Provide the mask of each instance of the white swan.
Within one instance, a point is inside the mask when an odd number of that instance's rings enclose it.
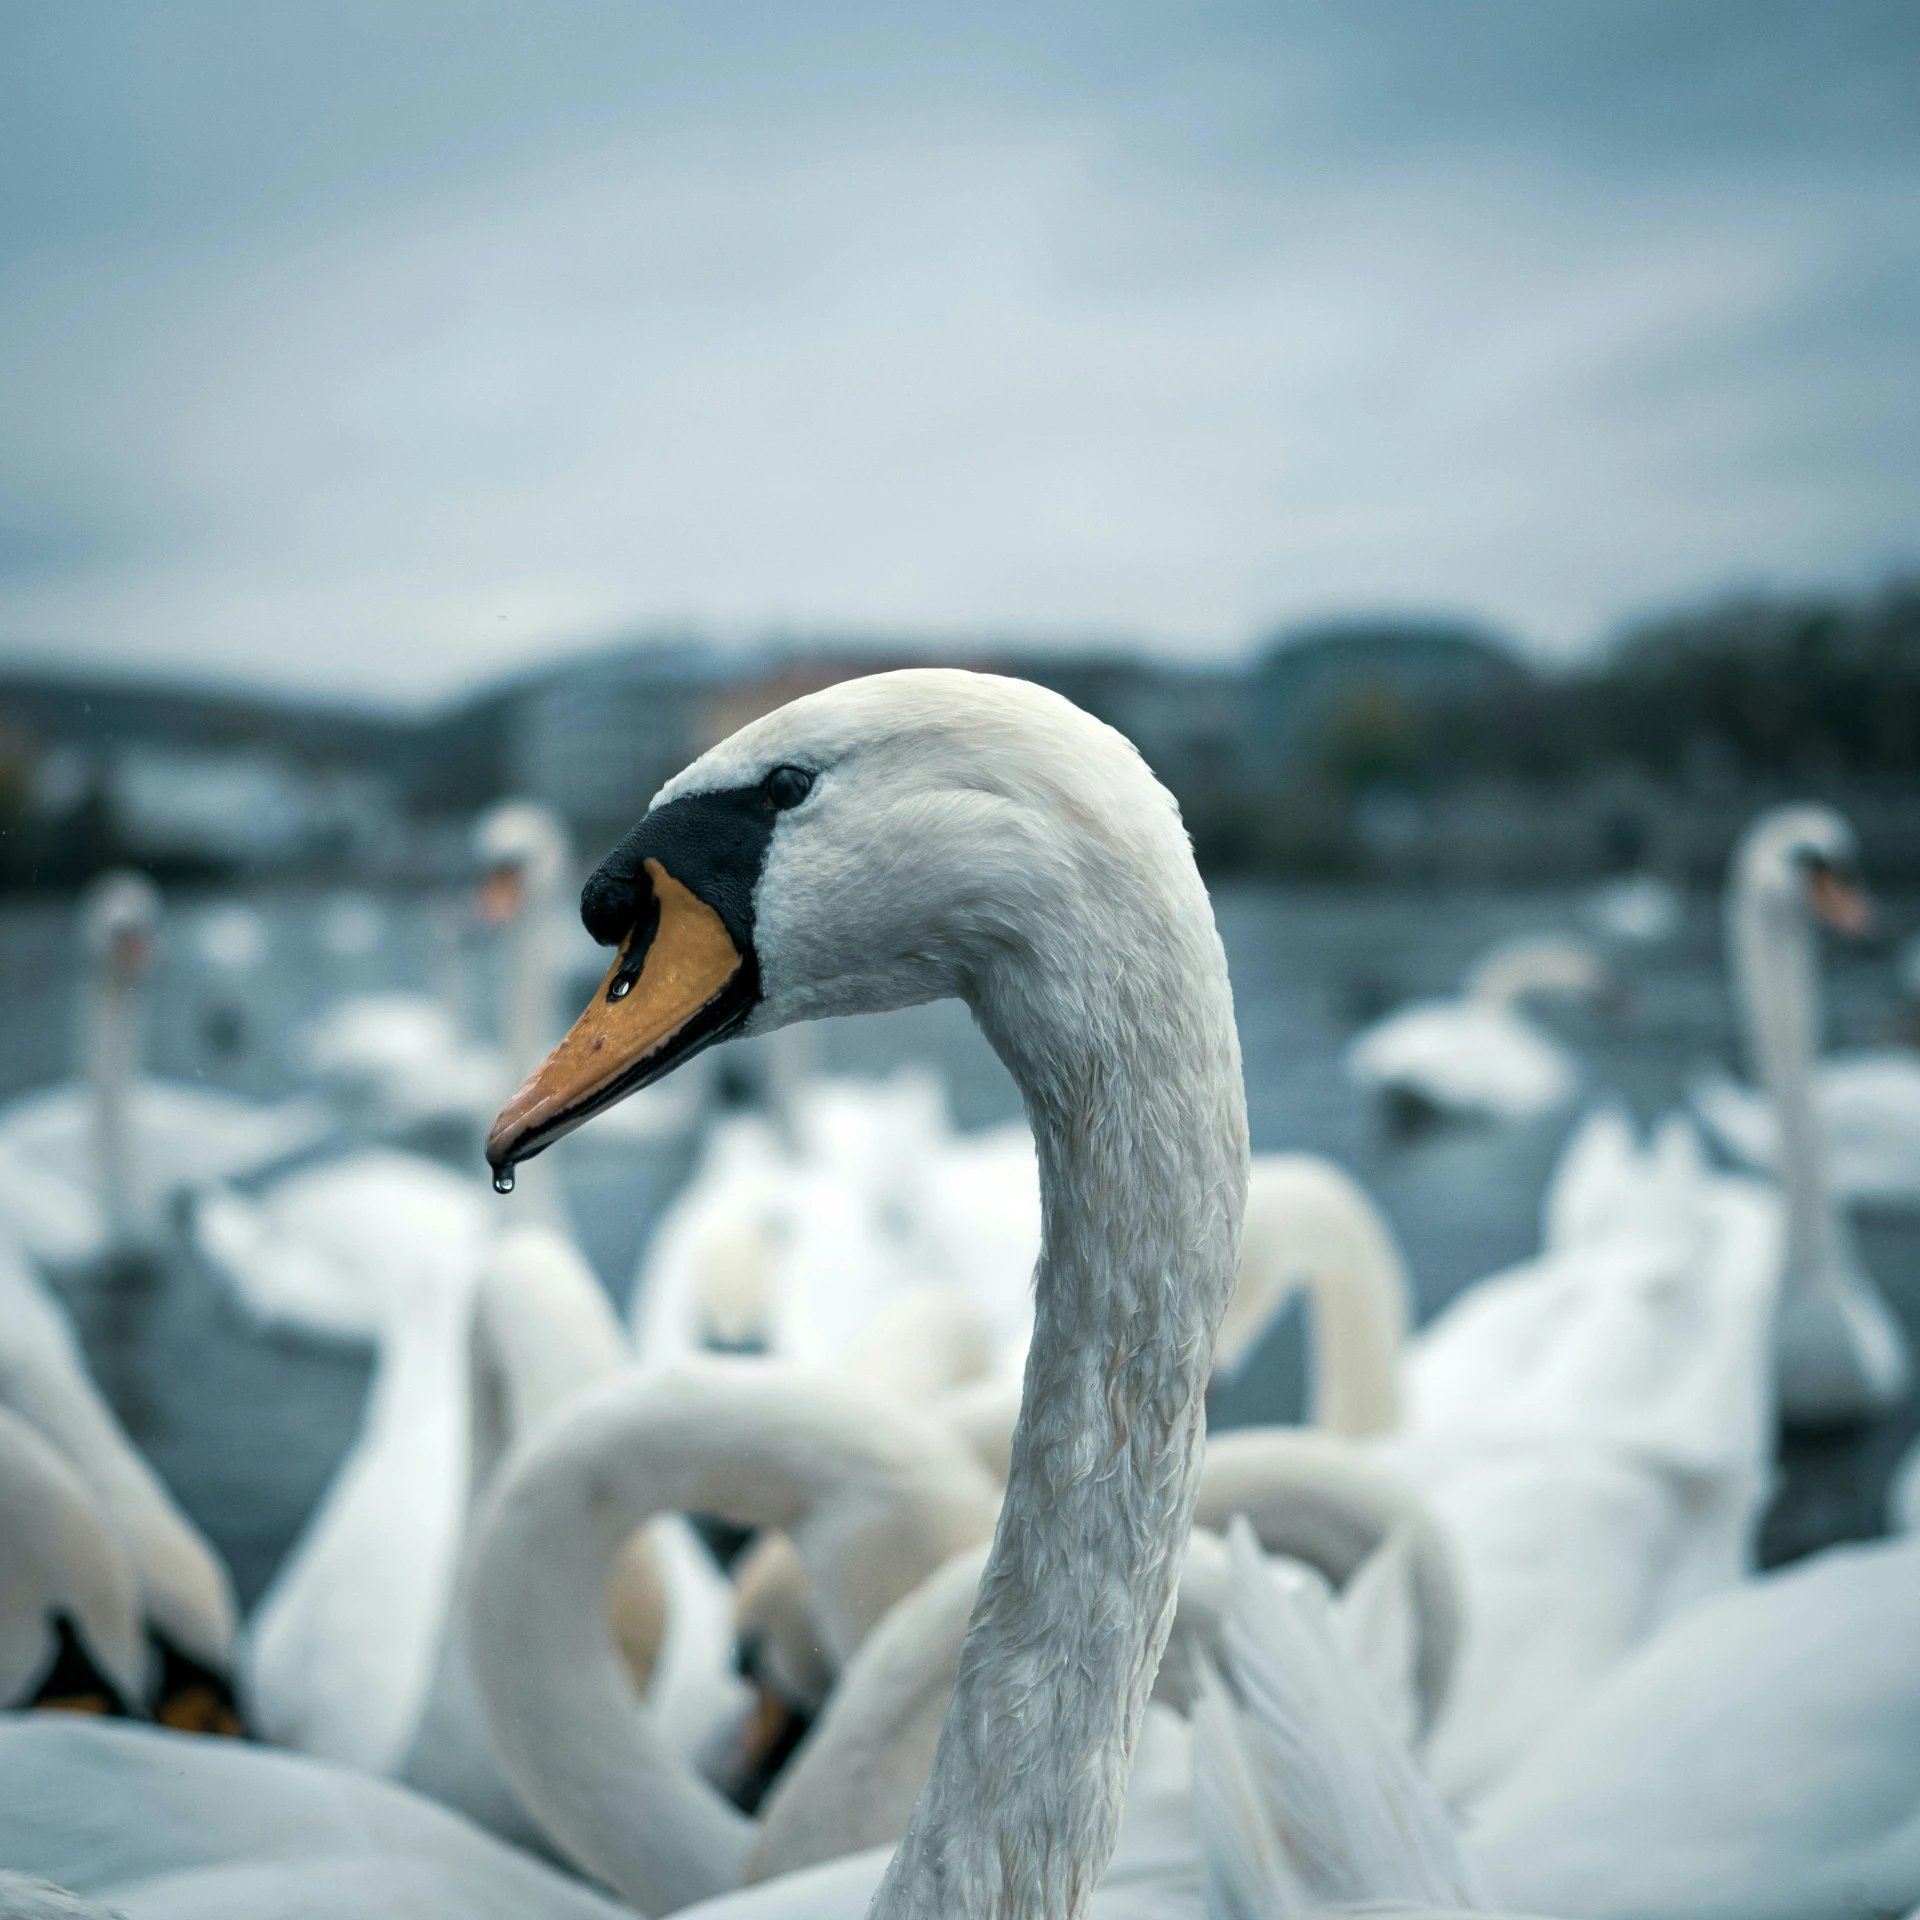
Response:
[[[1573,1098],[1582,1072],[1572,1056],[1519,1013],[1518,1002],[1532,993],[1557,992],[1599,997],[1611,990],[1611,977],[1599,955],[1583,943],[1564,939],[1530,939],[1505,943],[1482,957],[1468,972],[1460,999],[1414,1002],[1366,1029],[1350,1043],[1344,1060],[1349,1078],[1362,1089],[1433,1111],[1520,1120],[1551,1111]]]
[[[80,1476],[133,1568],[150,1653],[128,1699],[182,1729],[237,1731],[234,1696],[236,1613],[227,1575],[215,1552],[178,1506],[123,1430],[89,1375],[67,1318],[12,1250],[0,1244],[0,1403],[38,1430]]]
[[[492,1044],[471,1040],[445,995],[393,991],[355,996],[335,1003],[308,1028],[303,1043],[307,1066],[363,1119],[392,1134],[446,1120],[482,1126],[502,1096],[543,1056],[553,1037],[559,942],[556,914],[572,880],[573,851],[565,826],[551,810],[528,801],[508,801],[479,816],[472,834],[473,855],[482,875],[474,903],[482,919],[503,935],[499,1036]]]
[[[1206,1670],[1194,1713],[1194,1816],[1208,1870],[1208,1912],[1256,1919],[1365,1901],[1456,1910],[1482,1907],[1479,1877],[1437,1796],[1388,1724],[1337,1642],[1330,1611],[1308,1582],[1283,1578],[1262,1560],[1244,1520],[1229,1535],[1233,1580],[1221,1638],[1222,1668]]]
[[[591,932],[622,947],[601,994],[496,1124],[488,1154],[504,1177],[516,1162],[723,1033],[960,996],[1021,1085],[1040,1155],[1045,1233],[1024,1405],[998,1530],[933,1771],[877,1899],[876,1912],[1082,1913],[1113,1849],[1128,1762],[1167,1630],[1197,1476],[1202,1401],[1214,1330],[1232,1287],[1246,1174],[1245,1110],[1224,955],[1175,807],[1125,740],[1043,689],[986,676],[925,670],[845,683],[758,720],[679,775],[589,883],[582,909]]]
[[[361,1430],[248,1624],[249,1694],[261,1731],[276,1743],[383,1774],[397,1768],[419,1721],[457,1571],[468,1498],[471,1432],[469,1336],[474,1285],[489,1230],[484,1196],[474,1184],[408,1155],[366,1154],[291,1176],[257,1204],[226,1197],[223,1218],[245,1209],[263,1220],[249,1294],[259,1304],[262,1275],[315,1277],[314,1294],[343,1331],[360,1325],[377,1337],[377,1358]]]
[[[0,1716],[0,1856],[19,1872],[42,1878],[133,1920],[336,1920],[345,1915],[405,1914],[420,1920],[633,1920],[632,1911],[480,1831],[433,1802],[372,1776],[270,1749],[57,1715]]]
[[[1728,946],[1756,1067],[1772,1112],[1776,1165],[1788,1208],[1788,1250],[1778,1329],[1779,1390],[1782,1415],[1791,1423],[1819,1425],[1869,1418],[1894,1405],[1906,1391],[1910,1373],[1905,1337],[1861,1262],[1831,1185],[1829,1143],[1812,1077],[1820,1023],[1815,917],[1852,932],[1864,927],[1867,908],[1855,882],[1858,845],[1850,825],[1830,807],[1802,805],[1772,809],[1751,824],[1735,851],[1728,895]],[[1725,1099],[1705,1093],[1701,1108],[1710,1125]]]
[[[1839,1548],[1696,1604],[1671,1622],[1526,1754],[1524,1764],[1480,1807],[1472,1834],[1491,1880],[1507,1899],[1594,1920],[1658,1913],[1668,1920],[1838,1920],[1865,1912],[1904,1913],[1920,1898],[1920,1789],[1920,1542]]]
[[[81,1271],[114,1256],[149,1253],[163,1237],[165,1205],[181,1188],[259,1167],[319,1139],[328,1124],[320,1109],[299,1101],[272,1108],[186,1084],[140,1077],[140,988],[158,935],[161,898],[151,882],[139,874],[117,871],[96,882],[81,900],[80,915],[86,969],[80,999],[81,1079],[29,1094],[0,1111],[0,1227],[44,1267]]]
[[[1406,1424],[1382,1448],[1433,1510],[1452,1548],[1464,1595],[1464,1634],[1452,1697],[1425,1755],[1436,1782],[1456,1805],[1484,1793],[1631,1648],[1687,1600],[1743,1578],[1770,1478],[1773,1426],[1768,1350],[1780,1262],[1779,1207],[1752,1183],[1708,1174],[1685,1122],[1671,1122],[1650,1150],[1639,1152],[1623,1119],[1603,1110],[1574,1136],[1549,1200],[1549,1245],[1537,1259],[1473,1286],[1408,1345]]]
[[[735,1114],[713,1126],[699,1167],[654,1234],[636,1277],[631,1310],[636,1354],[647,1364],[683,1365],[710,1349],[759,1350],[803,1366],[844,1366],[894,1293],[942,1287],[980,1320],[993,1349],[991,1364],[1017,1374],[1031,1322],[1030,1281],[1040,1242],[1039,1192],[1031,1138],[1023,1125],[956,1134],[939,1080],[924,1072],[903,1072],[882,1083],[810,1078],[791,1088],[782,1119]]]
[[[140,1631],[137,1588],[124,1554],[70,1463],[23,1419],[0,1407],[0,1707],[60,1709],[120,1715],[133,1710],[144,1694],[146,1654]]]

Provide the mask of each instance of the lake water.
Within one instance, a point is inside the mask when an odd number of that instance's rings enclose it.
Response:
[[[1423,1320],[1474,1280],[1534,1251],[1542,1191],[1577,1108],[1536,1123],[1394,1132],[1344,1081],[1339,1055],[1358,1025],[1406,997],[1446,992],[1486,946],[1516,934],[1581,931],[1581,899],[1571,894],[1422,893],[1227,885],[1215,897],[1236,991],[1254,1148],[1318,1150],[1354,1171],[1388,1212],[1408,1256]],[[244,1599],[258,1594],[320,1492],[357,1423],[369,1372],[365,1353],[257,1333],[182,1249],[149,1284],[71,1301],[95,1366],[130,1427],[229,1561]],[[265,889],[245,895],[254,930],[224,912],[236,895],[174,897],[149,992],[149,1056],[155,1071],[265,1097],[294,1087],[300,1026],[342,993],[433,984],[479,1008],[490,1004],[492,956],[448,914],[419,900]],[[1588,1063],[1590,1093],[1621,1097],[1644,1124],[1675,1106],[1699,1065],[1739,1058],[1714,901],[1698,898],[1670,943],[1615,954],[1629,992],[1616,1011],[1547,1007],[1540,1014]],[[30,900],[0,906],[0,1099],[70,1072],[78,959],[69,903]],[[1877,1530],[1884,1476],[1920,1419],[1913,1407],[1865,1433],[1791,1444],[1762,1548],[1770,1561]],[[956,1004],[816,1028],[815,1061],[828,1072],[876,1075],[919,1059],[944,1072],[958,1124],[975,1127],[1018,1115],[1014,1086]],[[623,1306],[650,1229],[690,1167],[690,1146],[643,1149],[597,1142],[589,1129],[564,1149],[567,1187],[582,1241],[608,1289]],[[1880,1039],[1901,1006],[1890,949],[1920,921],[1920,898],[1886,901],[1880,941],[1828,953],[1830,1038],[1842,1046]],[[1233,1424],[1296,1414],[1303,1394],[1300,1328],[1278,1327],[1217,1410]],[[1861,1220],[1863,1253],[1920,1346],[1920,1217],[1890,1213]]]

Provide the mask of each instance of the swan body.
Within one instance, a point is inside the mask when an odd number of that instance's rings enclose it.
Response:
[[[89,1375],[67,1317],[14,1252],[0,1245],[0,1405],[22,1418],[53,1446],[78,1476],[133,1571],[144,1628],[153,1640],[151,1673],[142,1673],[126,1696],[129,1702],[149,1703],[159,1716],[207,1727],[231,1713],[237,1615],[227,1574],[210,1545],[176,1503],[126,1434]]]
[[[1348,1046],[1345,1065],[1349,1078],[1365,1091],[1406,1099],[1437,1111],[1519,1120],[1549,1112],[1571,1100],[1582,1078],[1575,1059],[1523,1016],[1517,1003],[1530,992],[1556,991],[1598,995],[1610,980],[1597,954],[1581,943],[1563,940],[1513,942],[1484,956],[1469,973],[1462,998],[1413,1003],[1363,1031]]]
[[[1849,824],[1829,807],[1804,805],[1775,808],[1751,823],[1735,851],[1728,897],[1728,945],[1758,1073],[1771,1104],[1779,1139],[1778,1170],[1787,1210],[1787,1251],[1775,1336],[1781,1413],[1790,1424],[1829,1425],[1871,1417],[1894,1405],[1906,1391],[1911,1371],[1904,1334],[1859,1258],[1849,1225],[1836,1204],[1830,1178],[1827,1141],[1811,1080],[1820,1024],[1814,917],[1857,931],[1867,910],[1850,877],[1857,867],[1857,843]]]
[[[1779,1206],[1751,1183],[1709,1174],[1685,1122],[1671,1123],[1648,1150],[1636,1149],[1622,1118],[1602,1110],[1570,1142],[1548,1206],[1548,1247],[1535,1261],[1477,1284],[1410,1343],[1406,1361],[1407,1423],[1385,1451],[1431,1508],[1449,1541],[1464,1594],[1464,1632],[1452,1698],[1425,1756],[1436,1781],[1455,1804],[1481,1796],[1632,1647],[1687,1601],[1742,1579],[1770,1477],[1772,1410],[1767,1353],[1781,1258]]]
[[[959,996],[1021,1085],[1041,1167],[1043,1233],[1026,1393],[998,1527],[930,1777],[875,1902],[881,1920],[939,1911],[1081,1915],[1113,1850],[1127,1769],[1167,1632],[1198,1474],[1203,1396],[1212,1340],[1235,1276],[1247,1157],[1244,1099],[1224,954],[1176,808],[1124,739],[1041,688],[992,677],[929,669],[846,682],[757,720],[681,773],[588,883],[582,910],[590,931],[622,951],[595,1002],[495,1123],[488,1156],[502,1171],[723,1033]],[[738,1841],[712,1821],[689,1850],[728,1854]]]
[[[1920,1615],[1912,1604],[1920,1574],[1920,1541],[1836,1549],[1699,1602],[1674,1618],[1538,1742],[1477,1812],[1473,1835],[1489,1877],[1507,1899],[1593,1920],[1658,1913],[1670,1920],[1828,1920],[1865,1911],[1904,1913],[1920,1896]]]
[[[257,1168],[312,1144],[329,1125],[321,1109],[303,1101],[271,1107],[204,1089],[140,1076],[139,991],[159,928],[160,896],[144,876],[116,872],[95,883],[81,903],[86,970],[81,995],[82,1079],[24,1096],[0,1112],[0,1225],[39,1265],[82,1272],[112,1257],[150,1252],[165,1235],[167,1205],[180,1190]]]
[[[378,1354],[360,1434],[255,1613],[249,1631],[250,1694],[261,1729],[274,1742],[381,1774],[398,1767],[421,1713],[455,1580],[467,1501],[471,1423],[468,1340],[474,1282],[488,1224],[482,1195],[469,1183],[423,1161],[380,1152],[294,1176],[259,1204],[271,1224],[259,1243],[268,1256],[249,1269],[255,1306],[269,1296],[258,1284],[263,1274],[312,1273],[333,1325],[374,1329]]]
[[[955,1134],[938,1080],[922,1072],[879,1083],[811,1079],[793,1090],[786,1129],[756,1115],[722,1119],[711,1132],[701,1167],[660,1226],[636,1278],[632,1308],[636,1352],[644,1364],[680,1365],[712,1350],[758,1351],[809,1367],[859,1366],[855,1353],[901,1290],[946,1294],[974,1321],[991,1354],[970,1362],[970,1371],[1018,1370],[1031,1323],[1030,1282],[1040,1243],[1039,1192],[1031,1139],[1024,1126]]]
[[[154,1729],[45,1716],[0,1716],[0,1859],[136,1920],[338,1920],[345,1914],[406,1914],[424,1920],[632,1920],[631,1911],[481,1832],[434,1803],[385,1781],[301,1756]]]
[[[25,1421],[0,1408],[0,1701],[10,1708],[60,1704],[77,1711],[123,1713],[144,1696],[145,1650],[140,1633],[137,1588],[125,1557],[70,1463]]]
[[[1813,1106],[1826,1143],[1829,1175],[1834,1193],[1845,1201],[1906,1205],[1920,1197],[1920,1057],[1907,1047],[1885,1047],[1826,1056],[1813,1074]],[[1700,1078],[1689,1092],[1696,1110],[1719,1144],[1742,1162],[1769,1173],[1780,1171],[1780,1135],[1773,1107],[1766,1097],[1716,1073]]]
[[[1633,945],[1652,946],[1670,939],[1679,927],[1684,904],[1676,888],[1655,874],[1639,871],[1611,880],[1594,889],[1586,899],[1586,915],[1593,928],[1605,938]]]

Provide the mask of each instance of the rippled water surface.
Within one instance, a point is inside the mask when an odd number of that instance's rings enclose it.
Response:
[[[1575,1109],[1538,1123],[1393,1132],[1344,1082],[1339,1054],[1360,1023],[1406,997],[1445,992],[1486,945],[1514,934],[1579,930],[1579,901],[1571,895],[1445,894],[1228,886],[1216,898],[1236,991],[1255,1149],[1306,1148],[1332,1155],[1359,1175],[1389,1213],[1409,1258],[1423,1319],[1474,1279],[1527,1256],[1537,1244],[1539,1199]],[[244,1597],[262,1588],[354,1432],[369,1375],[366,1353],[255,1333],[181,1247],[146,1284],[71,1301],[98,1370],[134,1432],[229,1559]],[[148,1053],[156,1070],[266,1097],[292,1088],[301,1024],[340,993],[434,984],[475,1010],[491,1004],[491,955],[424,902],[283,891],[247,895],[265,939],[257,965],[222,968],[205,950],[220,947],[212,896],[176,897],[151,986]],[[1588,1063],[1590,1094],[1614,1093],[1647,1122],[1673,1106],[1700,1064],[1739,1058],[1721,960],[1717,902],[1698,899],[1672,943],[1616,955],[1629,992],[1615,1012],[1549,1007],[1541,1015]],[[68,904],[39,900],[0,907],[0,1097],[8,1097],[70,1071],[77,961]],[[974,1127],[1018,1114],[1013,1085],[956,1004],[818,1028],[814,1058],[829,1071],[878,1075],[910,1059],[932,1059],[947,1075],[956,1121]],[[587,1132],[567,1148],[566,1180],[582,1240],[610,1292],[624,1303],[649,1230],[689,1167],[691,1146],[614,1147]],[[1769,1558],[1876,1530],[1884,1472],[1917,1422],[1912,1408],[1867,1434],[1793,1444],[1766,1541]],[[1878,945],[1829,953],[1829,1026],[1838,1045],[1881,1039],[1899,1010],[1891,941],[1920,922],[1919,899],[1890,902]],[[1301,1333],[1279,1327],[1219,1409],[1232,1422],[1288,1416],[1301,1402]],[[1885,1213],[1861,1221],[1863,1252],[1920,1344],[1920,1219]]]

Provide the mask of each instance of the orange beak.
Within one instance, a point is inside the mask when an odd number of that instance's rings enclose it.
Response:
[[[1827,863],[1814,863],[1810,875],[1810,903],[1815,914],[1827,926],[1848,937],[1861,938],[1871,931],[1874,916],[1871,900],[1858,882]]]
[[[522,875],[516,867],[502,866],[489,872],[476,890],[475,902],[480,918],[489,926],[501,926],[513,919],[519,910],[525,891]]]
[[[487,1160],[502,1173],[628,1094],[656,1079],[714,1035],[712,1022],[700,1020],[738,979],[745,962],[716,911],[668,874],[657,859],[643,863],[651,884],[656,915],[630,932],[595,997],[549,1057],[530,1076],[496,1118],[487,1143]]]

